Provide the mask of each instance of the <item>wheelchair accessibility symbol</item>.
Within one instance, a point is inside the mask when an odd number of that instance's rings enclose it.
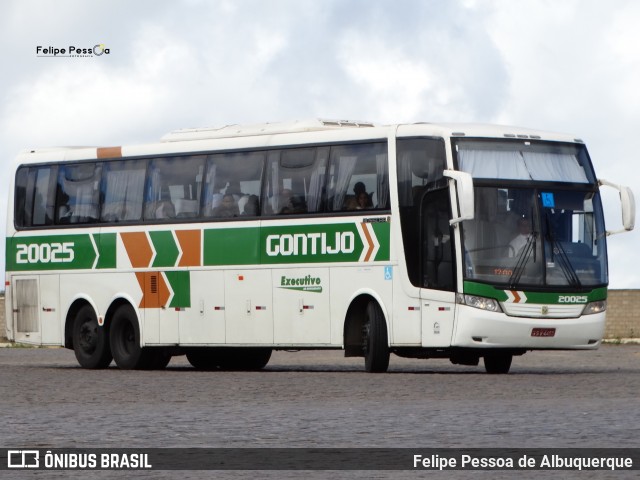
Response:
[[[392,280],[392,267],[390,266],[385,266],[384,271],[384,279],[387,280]]]

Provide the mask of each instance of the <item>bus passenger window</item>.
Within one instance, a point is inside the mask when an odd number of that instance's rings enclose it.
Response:
[[[199,208],[205,161],[206,157],[202,155],[152,159],[148,181],[145,205],[145,220],[159,220],[172,218],[185,219],[197,217]]]
[[[270,152],[268,157],[267,168],[268,173],[266,187],[263,193],[263,212],[269,214],[293,214],[322,212],[325,199],[324,189],[326,166],[329,151],[329,147],[311,147],[309,148],[296,148]]]
[[[347,211],[385,209],[389,209],[388,167],[387,162],[386,143],[374,143],[372,144],[361,144],[333,147],[331,153],[328,194],[329,199],[327,207],[329,211]]]
[[[101,194],[103,198],[101,214],[100,218],[102,222],[116,222],[141,220],[142,214],[144,185],[146,170],[146,161],[141,160],[109,162],[104,164],[103,170]]]
[[[25,227],[51,225],[54,219],[57,172],[57,167],[51,166],[47,167],[21,167],[16,174],[15,201],[15,222],[17,227]]]
[[[253,216],[259,215],[258,203],[262,181],[262,173],[264,166],[265,152],[233,152],[235,153],[213,154],[208,156],[203,198],[203,217],[222,217]]]
[[[83,223],[90,223],[98,220],[99,202],[99,189],[102,164],[83,163],[75,165],[65,165],[61,167],[59,172],[56,199],[56,219],[58,224]]]

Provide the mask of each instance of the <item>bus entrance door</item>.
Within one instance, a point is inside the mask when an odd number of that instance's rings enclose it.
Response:
[[[453,231],[449,223],[451,216],[451,205],[450,192],[447,187],[430,191],[423,195],[420,210],[421,225],[419,234],[421,277],[422,345],[426,347],[445,347],[450,346],[452,336],[455,311],[455,280],[456,276],[455,257],[453,245],[454,236]]]

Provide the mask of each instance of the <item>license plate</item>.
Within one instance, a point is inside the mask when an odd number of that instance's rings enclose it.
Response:
[[[556,328],[533,328],[531,334],[532,337],[553,337],[555,336]]]

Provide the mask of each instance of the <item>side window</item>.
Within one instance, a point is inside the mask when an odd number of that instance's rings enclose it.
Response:
[[[332,211],[368,210],[385,209],[389,207],[388,163],[386,143],[373,143],[332,147],[329,174],[328,199],[327,210]]]
[[[30,192],[30,202],[27,201],[27,188],[29,177],[29,168],[23,167],[17,170],[14,186],[14,223],[16,227],[20,227],[31,226],[32,220],[32,213],[33,191]],[[27,207],[27,203],[29,203],[30,207]]]
[[[300,148],[269,152],[267,163],[267,180],[262,200],[262,212],[266,215],[272,215],[322,212],[325,198],[324,190],[326,167],[329,151],[328,147]]]
[[[203,216],[210,218],[254,217],[260,214],[260,193],[265,154],[264,152],[234,152],[236,153],[213,154],[208,157],[204,192],[202,204]]]
[[[446,167],[445,144],[442,138],[429,139],[425,138],[417,139],[397,139],[397,168],[399,199],[400,207],[406,207],[417,206],[420,198],[426,191],[442,187],[446,184],[443,178],[443,171]]]
[[[103,201],[100,219],[104,222],[136,221],[142,219],[145,173],[146,175],[146,160],[129,160],[125,161],[110,162],[103,164],[102,185],[101,190]]]
[[[14,207],[15,226],[20,227],[41,226],[52,225],[54,220],[56,181],[57,167],[23,167],[18,170],[16,177]]]
[[[205,155],[195,156],[173,157],[155,159],[151,161],[147,183],[144,213],[144,220],[161,220],[177,218],[191,218],[199,216],[200,195],[204,173]]]
[[[99,216],[99,204],[100,182],[102,165],[93,163],[82,163],[60,166],[58,174],[58,181],[56,195],[55,219],[57,224],[93,223],[97,221]]]

